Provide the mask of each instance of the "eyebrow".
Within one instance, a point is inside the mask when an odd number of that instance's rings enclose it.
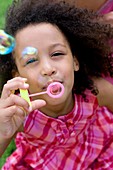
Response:
[[[52,47],[61,46],[66,48],[66,45],[60,43],[57,43],[53,44],[49,47]]]

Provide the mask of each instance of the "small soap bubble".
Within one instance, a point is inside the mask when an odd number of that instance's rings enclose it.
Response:
[[[6,33],[5,32],[4,30],[0,30],[0,53],[1,55],[5,55],[10,53],[14,50],[15,44],[15,39],[10,35]]]
[[[22,55],[22,57],[25,58],[30,55],[30,56],[35,55],[36,56],[38,52],[38,50],[36,48],[32,47],[27,47],[23,50]]]

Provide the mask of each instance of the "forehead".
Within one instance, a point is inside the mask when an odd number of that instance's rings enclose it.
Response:
[[[56,43],[60,42],[65,43],[69,44],[68,43],[65,36],[64,35],[58,27],[54,25],[46,23],[39,23],[41,24],[31,25],[30,25],[17,32],[16,36],[15,36],[17,44],[20,43],[24,45],[29,45],[30,42],[35,43],[40,43],[40,44],[45,42],[48,43]]]

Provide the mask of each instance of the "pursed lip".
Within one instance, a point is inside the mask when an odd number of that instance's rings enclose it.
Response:
[[[54,82],[58,82],[62,84],[63,84],[63,81],[57,80],[53,80],[49,81],[45,84],[47,85],[43,85],[45,86],[41,89],[45,91],[46,89],[47,91],[47,88],[50,84]]]

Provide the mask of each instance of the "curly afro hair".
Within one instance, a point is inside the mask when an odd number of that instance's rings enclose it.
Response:
[[[80,94],[84,95],[84,90],[88,89],[96,95],[98,91],[95,87],[93,80],[92,82],[92,77],[96,77],[98,78],[104,76],[113,76],[113,70],[112,66],[113,60],[111,47],[111,43],[113,35],[113,30],[110,25],[104,24],[100,22],[100,18],[95,12],[89,11],[85,9],[77,8],[75,6],[64,1],[56,0],[41,0],[14,0],[7,12],[6,20],[5,31],[13,36],[15,36],[17,32],[29,25],[33,25],[44,22],[52,24],[58,26],[68,40],[73,55],[78,59],[80,67],[79,71],[75,73],[75,80],[73,89],[75,94]],[[15,66],[11,56],[10,54],[7,65],[11,65],[10,70]],[[10,72],[6,71],[8,74]]]

